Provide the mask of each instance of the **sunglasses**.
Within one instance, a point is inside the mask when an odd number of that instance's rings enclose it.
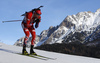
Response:
[[[38,15],[42,15],[37,13],[36,13]]]

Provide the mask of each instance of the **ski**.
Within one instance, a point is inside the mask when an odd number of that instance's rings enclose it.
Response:
[[[43,60],[56,60],[58,58],[52,58],[40,55],[33,55],[29,54],[25,55],[20,53],[17,53],[17,54],[26,56],[35,58]]]
[[[55,60],[58,58],[52,58],[40,55],[33,55],[31,56],[35,56],[48,59]]]
[[[43,60],[49,60],[47,58],[43,58],[36,56],[35,56],[29,54],[25,55],[20,53],[17,53],[17,54],[26,56],[38,59]]]

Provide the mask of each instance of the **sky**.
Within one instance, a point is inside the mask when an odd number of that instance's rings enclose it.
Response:
[[[79,12],[89,11],[94,12],[98,9],[100,8],[100,0],[0,0],[0,42],[2,42],[9,45],[13,45],[18,39],[25,36],[25,35],[21,26],[21,21],[19,22],[10,22],[2,23],[2,21],[15,20],[23,20],[24,17],[20,16],[27,11],[27,12],[42,5],[45,7],[41,8],[42,15],[41,16],[41,21],[38,28],[34,30],[36,30],[36,35],[40,35],[40,34],[43,30],[47,30],[50,26],[56,26],[60,24],[65,18],[66,17],[69,15],[77,14]]]

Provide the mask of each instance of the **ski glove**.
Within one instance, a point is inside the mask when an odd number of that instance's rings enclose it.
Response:
[[[36,22],[35,27],[36,28],[38,28],[40,20],[41,19],[38,19],[34,22]]]
[[[35,28],[38,28],[39,23],[36,23],[35,26]]]

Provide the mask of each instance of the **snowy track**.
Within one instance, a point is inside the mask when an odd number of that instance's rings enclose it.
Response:
[[[0,45],[3,45],[1,46],[0,47],[0,63],[100,63],[100,59],[92,58],[87,57],[77,56],[70,55],[57,53],[44,51],[40,50],[35,50],[37,54],[42,55],[53,58],[58,58],[55,60],[47,60],[47,61],[34,58],[26,56],[15,54],[16,53],[21,53],[22,47],[13,46],[9,45],[7,45],[0,43]],[[28,49],[27,49],[28,51],[30,50]]]

